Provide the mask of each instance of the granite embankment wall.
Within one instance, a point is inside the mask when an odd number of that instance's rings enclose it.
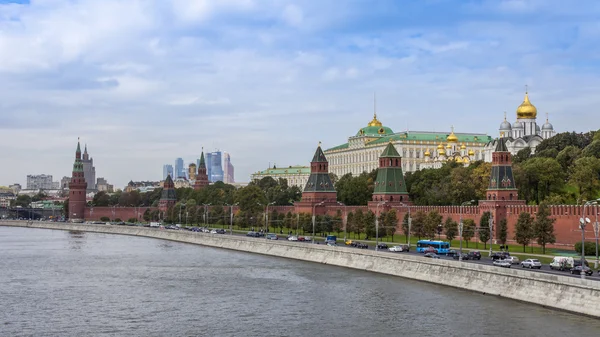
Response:
[[[418,256],[374,252],[343,247],[332,247],[321,245],[302,244],[283,241],[270,241],[238,236],[218,235],[137,227],[79,224],[34,222],[29,224],[25,222],[6,221],[0,222],[0,226],[9,226],[106,233],[147,237],[235,250],[320,263],[381,273],[460,288],[482,293],[499,296],[596,317],[600,317],[600,282],[558,275],[538,273],[525,270],[500,268],[487,265],[472,264],[449,260],[433,260]]]

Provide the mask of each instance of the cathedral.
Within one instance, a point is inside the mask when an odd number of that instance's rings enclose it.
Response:
[[[499,137],[504,139],[506,147],[512,155],[516,155],[518,151],[528,147],[531,148],[532,153],[535,153],[535,148],[545,139],[553,137],[556,133],[546,114],[546,121],[541,127],[536,123],[537,115],[537,109],[530,101],[527,90],[523,102],[518,107],[516,111],[517,119],[512,125],[507,121],[505,112],[504,121],[500,124],[499,133]],[[496,147],[498,140],[495,140],[486,145],[485,150],[487,158],[491,158],[491,154]]]

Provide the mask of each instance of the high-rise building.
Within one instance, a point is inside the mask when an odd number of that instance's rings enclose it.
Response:
[[[55,185],[52,180],[54,176],[50,175],[43,174],[39,175],[27,175],[27,189],[30,190],[39,190],[37,189],[50,190],[55,189]]]
[[[171,177],[175,179],[181,177],[185,177],[184,164],[184,162],[182,158],[178,158],[175,160],[174,171],[175,177]]]
[[[206,160],[205,159],[205,164],[207,172],[207,174],[209,182],[213,182],[212,177],[212,153],[208,152],[207,152],[205,156]]]
[[[169,174],[172,178],[174,173],[173,170],[173,165],[168,164],[164,164],[166,165],[163,165],[163,176],[162,180],[166,180],[167,176],[169,176]]]
[[[86,193],[95,192],[96,190],[96,175],[95,168],[93,165],[93,158],[90,158],[87,149],[87,145],[86,143],[82,160],[85,180],[87,184]]]
[[[235,182],[234,177],[234,167],[231,163],[230,154],[226,152],[225,152],[223,156],[224,168],[224,175],[223,182],[227,183],[228,184],[232,184]]]
[[[211,170],[210,181],[212,182],[223,181],[224,177],[224,172],[222,166],[222,162],[221,153],[220,151],[216,151],[212,153],[211,166]]]

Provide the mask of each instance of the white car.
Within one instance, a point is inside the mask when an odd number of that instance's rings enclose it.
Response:
[[[397,246],[393,246],[387,249],[390,251],[393,252],[400,252],[409,251],[409,249],[407,245],[395,245]]]
[[[289,241],[298,241],[298,237],[296,236],[291,236],[286,239]]]
[[[512,264],[519,264],[519,262],[520,262],[518,257],[513,256],[509,256],[505,258],[504,261],[507,261],[511,263]]]
[[[540,261],[537,259],[527,259],[521,262],[521,264],[522,268],[539,269],[541,269],[542,265]]]
[[[495,260],[493,263],[494,266],[505,267],[505,268],[509,268],[511,267],[511,263],[507,260]]]
[[[212,234],[217,234],[217,233],[216,229],[213,229],[209,232]]]

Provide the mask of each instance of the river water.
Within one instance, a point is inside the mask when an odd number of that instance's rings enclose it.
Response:
[[[533,305],[395,277],[337,267],[151,239],[103,234],[0,227],[0,336],[385,336],[600,336],[600,320],[552,310]]]

